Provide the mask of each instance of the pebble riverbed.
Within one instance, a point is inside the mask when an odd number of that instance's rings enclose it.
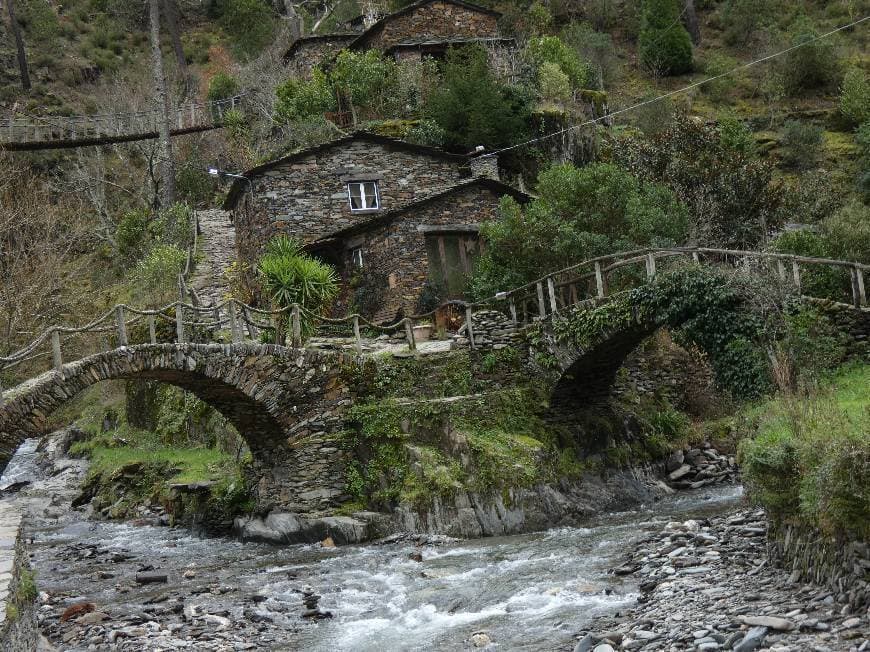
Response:
[[[792,582],[787,573],[767,566],[762,515],[743,506],[739,486],[719,486],[684,492],[631,512],[603,515],[581,528],[557,528],[541,533],[467,541],[412,537],[374,544],[331,548],[318,545],[275,547],[220,538],[199,538],[182,529],[155,526],[151,521],[120,523],[90,520],[87,510],[69,507],[88,465],[65,457],[49,443],[47,453],[37,453],[34,441],[24,444],[0,484],[29,483],[3,498],[23,505],[28,512],[31,559],[40,589],[39,619],[46,651],[132,651],[351,650],[358,651],[498,649],[505,650],[761,650],[868,650],[867,614],[845,614],[835,595]]]

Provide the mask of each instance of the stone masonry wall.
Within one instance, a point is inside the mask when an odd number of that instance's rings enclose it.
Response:
[[[28,652],[36,650],[39,636],[36,618],[35,600],[22,594],[21,583],[24,576],[30,573],[29,562],[24,543],[23,526],[23,513],[18,509],[10,505],[0,503],[0,650],[15,652]]]
[[[798,579],[823,585],[832,591],[834,600],[841,605],[848,605],[854,614],[870,604],[870,549],[866,543],[856,541],[838,540],[824,535],[814,529],[797,525],[772,522],[768,534],[768,546],[771,557],[786,569],[795,573]]]
[[[498,36],[497,15],[474,10],[450,3],[437,1],[422,6],[402,15],[392,17],[385,21],[379,29],[363,41],[364,47],[384,50],[401,43],[444,40],[455,38],[493,38]]]
[[[332,35],[328,38],[317,37],[300,39],[292,47],[292,53],[286,62],[286,69],[289,75],[301,79],[309,79],[314,68],[324,62],[329,60],[354,39],[358,36],[350,34],[348,35]]]
[[[477,225],[484,221],[497,218],[500,196],[491,189],[475,185],[471,185],[424,205],[402,213],[389,223],[372,229],[363,235],[359,245],[362,249],[364,260],[372,260],[391,281],[381,308],[375,316],[375,320],[391,320],[401,309],[408,315],[416,312],[417,304],[429,274],[429,263],[426,246],[426,235],[419,226]],[[350,270],[352,262],[348,259],[344,264]]]
[[[360,139],[295,160],[279,164],[254,178],[254,198],[252,207],[250,193],[245,193],[236,210],[235,219],[239,252],[243,260],[255,262],[269,238],[281,233],[296,237],[308,243],[367,220],[381,212],[393,209],[443,190],[456,183],[468,174],[464,157],[447,155],[439,156]],[[378,180],[381,210],[376,212],[352,213],[348,202],[347,182],[361,177]]]

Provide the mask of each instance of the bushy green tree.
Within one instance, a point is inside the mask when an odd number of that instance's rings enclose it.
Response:
[[[773,166],[744,151],[737,150],[724,143],[717,128],[692,119],[678,121],[662,133],[649,137],[625,137],[614,142],[613,157],[640,178],[661,183],[669,187],[689,210],[692,239],[706,246],[721,246],[740,249],[755,249],[782,220],[780,209],[783,199],[782,185],[773,179]]]
[[[830,86],[839,80],[841,73],[840,61],[836,51],[836,44],[830,39],[816,40],[819,34],[809,19],[801,18],[792,26],[789,46],[799,46],[787,53],[782,60],[781,68],[787,91],[793,94],[822,87]]]
[[[526,283],[547,273],[604,253],[642,246],[675,244],[684,241],[687,225],[686,212],[670,191],[658,184],[643,182],[615,164],[598,163],[581,168],[568,164],[554,166],[540,174],[537,189],[539,197],[524,209],[511,199],[502,200],[499,219],[482,225],[482,235],[487,243],[486,251],[481,258],[473,281],[474,293],[481,297]]]
[[[294,304],[300,305],[310,315],[325,315],[338,293],[338,279],[333,268],[305,253],[300,242],[285,236],[278,236],[268,243],[265,252],[259,261],[257,269],[263,287],[275,309],[288,309]],[[317,325],[312,317],[303,315],[302,324],[304,332],[310,333]],[[287,315],[278,320],[278,340],[281,344]]]
[[[325,74],[321,70],[314,68],[311,80],[303,80],[291,78],[276,88],[277,99],[275,110],[276,116],[280,121],[289,122],[308,119],[336,109],[336,97],[331,86],[328,82]]]
[[[680,21],[681,9],[676,0],[643,0],[641,18],[641,28],[638,44],[640,59],[653,73],[667,75],[677,75],[691,72],[693,68],[691,38]]]
[[[568,46],[557,36],[540,36],[529,40],[524,51],[525,57],[540,70],[541,66],[546,63],[555,64],[568,78],[572,89],[578,89],[586,86],[590,77],[588,65],[582,61],[576,50]]]
[[[781,148],[783,163],[788,166],[803,169],[812,167],[819,161],[823,139],[823,131],[820,126],[797,120],[789,120],[784,124],[781,142]]]
[[[240,87],[237,79],[231,75],[223,72],[217,72],[209,81],[207,96],[208,100],[213,102],[228,99],[238,94]]]
[[[538,87],[540,96],[544,101],[553,102],[568,102],[571,98],[571,85],[568,77],[557,64],[550,62],[545,62],[538,68]]]
[[[173,244],[157,244],[149,252],[135,267],[133,278],[133,284],[142,299],[152,306],[162,305],[169,302],[175,297],[178,290],[178,277],[182,272],[186,263],[187,251]]]
[[[588,62],[589,74],[585,87],[601,90],[608,88],[616,81],[620,71],[620,63],[616,48],[609,34],[597,31],[590,25],[584,22],[572,22],[562,30],[561,38],[567,45],[577,51],[582,61]]]
[[[485,50],[473,46],[449,50],[444,64],[443,83],[431,96],[425,106],[425,115],[435,121],[446,132],[445,145],[457,149],[468,149],[480,145],[493,148],[509,145],[522,139],[527,131],[530,112],[530,97],[521,89],[501,84],[496,80],[489,67]]]
[[[848,119],[852,125],[858,126],[870,119],[870,80],[863,70],[856,68],[852,68],[845,75],[842,83],[839,104],[841,114]]]
[[[269,3],[259,0],[218,0],[218,11],[220,15],[220,25],[233,41],[234,48],[239,56],[246,58],[250,58],[256,55],[272,41],[277,25],[277,16]]]

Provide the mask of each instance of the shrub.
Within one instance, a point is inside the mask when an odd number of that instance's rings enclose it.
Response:
[[[747,153],[733,149],[723,144],[719,130],[694,120],[679,120],[665,131],[650,138],[627,137],[614,142],[613,158],[642,179],[659,182],[668,186],[688,209],[693,221],[692,234],[698,241],[728,248],[749,249],[756,247],[781,220],[782,186],[773,180],[773,166]]]
[[[144,254],[145,243],[148,233],[148,225],[150,221],[150,210],[141,208],[128,211],[122,215],[116,226],[115,237],[119,255],[126,260],[136,259]]]
[[[526,19],[529,32],[536,35],[545,34],[549,29],[553,22],[553,17],[548,8],[537,0],[534,1],[528,9]]]
[[[60,30],[60,24],[52,4],[43,0],[27,0],[23,3],[19,1],[16,14],[16,19],[22,26],[28,36],[37,41],[48,42],[57,37]]]
[[[802,292],[807,295],[822,298],[827,298],[835,300],[842,300],[850,296],[849,276],[841,269],[814,265],[801,268],[801,280]],[[810,257],[828,258],[834,255],[831,250],[830,242],[823,234],[807,229],[788,231],[781,234],[770,245],[775,252],[795,254]]]
[[[212,102],[228,99],[238,94],[240,89],[237,79],[231,75],[223,72],[218,72],[210,79],[207,94],[207,99]]]
[[[571,98],[571,85],[568,77],[557,64],[550,62],[544,62],[540,67],[538,71],[538,87],[540,96],[544,101],[551,102],[568,102]]]
[[[644,0],[642,7],[641,28],[638,45],[640,58],[644,65],[655,74],[676,75],[692,72],[692,45],[690,36],[680,21],[681,10],[675,0]]]
[[[729,45],[745,45],[763,25],[770,15],[769,3],[752,0],[727,0],[722,9],[722,22],[724,29],[724,40]]]
[[[479,47],[468,47],[449,50],[444,66],[444,77],[442,85],[434,91],[425,106],[425,115],[436,122],[446,133],[445,146],[467,150],[478,145],[494,148],[506,146],[523,139],[528,127],[530,98],[520,89],[500,84],[489,69],[486,51]]]
[[[780,142],[783,161],[787,166],[804,169],[813,167],[819,161],[823,132],[822,128],[811,123],[791,120],[784,125],[782,137]]]
[[[302,325],[305,333],[312,333],[316,325],[315,317],[324,315],[331,305],[338,293],[338,281],[334,269],[330,266],[310,256],[303,251],[301,243],[285,236],[278,236],[269,242],[257,268],[263,287],[275,309],[286,309],[296,303],[304,309],[302,316]],[[279,343],[286,318],[278,320]]]
[[[839,106],[841,114],[849,120],[852,125],[857,126],[870,120],[870,81],[865,73],[856,67],[848,71],[844,77],[842,85]]]
[[[807,19],[801,19],[794,25],[789,45],[800,46],[786,54],[782,61],[781,68],[787,91],[793,95],[805,90],[810,90],[831,85],[840,77],[840,63],[834,45],[830,39],[814,40],[818,37],[818,33]]]
[[[147,300],[153,305],[166,303],[172,299],[178,289],[178,277],[183,270],[186,262],[187,254],[185,250],[173,244],[164,245],[160,244],[154,247],[135,267],[135,284],[143,294],[147,294]]]
[[[732,116],[725,116],[719,120],[719,129],[721,141],[724,146],[736,151],[751,155],[755,153],[756,149],[756,145],[755,140],[751,131],[743,122]]]
[[[232,39],[237,55],[243,58],[251,58],[257,54],[272,41],[276,27],[276,16],[270,6],[261,0],[221,0],[220,5],[221,18],[219,23],[223,29]]]
[[[277,101],[275,107],[276,117],[279,121],[290,122],[307,119],[321,115],[336,108],[336,97],[323,72],[318,69],[314,69],[311,79],[307,81],[291,78],[276,88]]]
[[[828,242],[828,248],[832,255],[839,259],[853,261],[865,264],[870,264],[870,207],[856,200],[852,200],[843,206],[822,223],[822,232]]]
[[[559,38],[555,36],[543,36],[529,40],[524,51],[526,58],[539,68],[545,63],[555,64],[567,77],[573,89],[585,87],[589,78],[589,68],[580,58],[576,51],[568,46]]]
[[[441,147],[444,143],[446,133],[434,120],[421,120],[419,123],[409,129],[406,135],[406,140],[409,142],[422,145],[436,147]]]
[[[713,102],[720,103],[727,101],[728,95],[735,85],[735,81],[733,76],[725,76],[706,83],[700,87],[703,93],[709,97]],[[707,77],[716,77],[725,73],[737,67],[737,62],[732,58],[714,53],[710,53],[706,58],[704,62],[704,71]]]
[[[595,31],[591,26],[585,23],[572,22],[563,30],[561,38],[567,45],[577,51],[582,60],[588,62],[589,73],[586,86],[590,88],[602,90],[611,86],[618,77],[620,64],[616,49],[609,34]]]

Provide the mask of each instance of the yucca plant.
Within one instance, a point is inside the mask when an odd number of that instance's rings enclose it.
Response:
[[[324,315],[338,294],[338,278],[333,268],[307,254],[298,240],[285,236],[278,236],[269,242],[257,268],[264,289],[268,294],[274,309],[288,309],[294,304],[298,304],[314,315]],[[287,313],[283,313],[276,321],[276,342],[281,343],[286,329]],[[302,313],[302,333],[309,336],[314,330],[316,325],[311,317]]]

